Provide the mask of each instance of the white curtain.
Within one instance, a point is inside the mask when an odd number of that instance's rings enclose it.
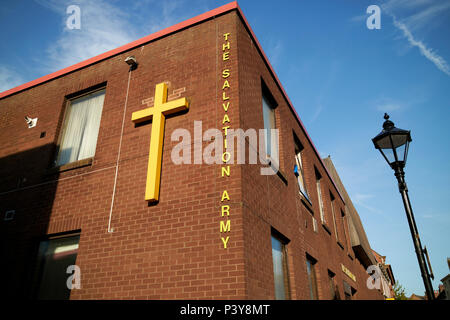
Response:
[[[298,170],[298,177],[297,177],[299,188],[303,195],[309,199],[304,181],[303,169],[301,156],[301,152],[299,151],[298,150],[295,157]]]
[[[316,179],[317,194],[318,192],[319,206],[321,219],[322,223],[326,223],[326,221],[323,206],[323,201],[321,191],[320,179],[318,179],[317,181]]]
[[[65,124],[65,131],[60,144],[60,150],[57,162],[57,165],[61,165],[79,160],[89,158],[94,156],[97,142],[98,134],[104,99],[105,91],[101,90],[74,100],[70,104],[66,113]]]
[[[275,111],[270,105],[270,104],[265,96],[263,94],[263,100],[262,98],[263,104],[263,112],[264,128],[266,129],[265,133],[266,153],[267,155],[272,156],[273,150],[274,152],[277,147],[276,142],[275,143],[272,141],[271,130],[276,128],[275,125]]]

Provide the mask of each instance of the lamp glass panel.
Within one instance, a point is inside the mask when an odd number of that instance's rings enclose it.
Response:
[[[405,159],[404,160],[405,153],[406,143],[398,147],[397,148],[396,150],[398,159],[400,161],[404,161]]]
[[[393,149],[380,149],[380,150],[385,156],[390,164],[396,161],[393,151]]]

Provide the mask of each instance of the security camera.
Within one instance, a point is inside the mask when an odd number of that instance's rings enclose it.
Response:
[[[126,58],[125,61],[130,67],[130,70],[132,70],[136,69],[138,64],[135,57],[134,56],[130,56]]]
[[[35,127],[37,122],[38,118],[31,118],[27,116],[25,116],[25,120],[28,126],[28,128],[32,128]]]

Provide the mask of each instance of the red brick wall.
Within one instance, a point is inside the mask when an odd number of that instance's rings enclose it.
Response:
[[[72,291],[72,299],[148,298],[153,299],[194,298],[244,298],[243,230],[240,215],[240,169],[233,166],[231,176],[224,180],[220,175],[220,165],[174,165],[170,158],[172,147],[179,142],[170,142],[171,133],[177,128],[184,128],[193,133],[194,120],[203,121],[203,129],[218,128],[222,120],[219,88],[221,75],[218,44],[224,31],[235,34],[236,14],[227,14],[184,30],[57,79],[1,100],[0,107],[2,122],[0,156],[7,169],[1,179],[9,182],[7,186],[2,182],[2,191],[14,191],[0,194],[1,211],[16,209],[16,220],[1,223],[3,261],[10,275],[7,287],[11,296],[26,295],[29,286],[23,276],[31,271],[34,237],[77,229],[82,229],[76,264],[80,266],[82,289]],[[106,93],[95,158],[91,166],[51,175],[45,173],[52,160],[63,113],[64,97],[106,81]],[[170,81],[169,95],[174,89],[185,87],[186,91],[182,95],[190,99],[190,112],[166,119],[161,185],[160,204],[149,207],[144,196],[151,123],[136,128],[131,121],[131,113],[147,107],[141,101],[153,96],[155,85],[163,81]],[[117,157],[128,77],[128,67],[123,61],[128,55],[134,55],[139,63],[138,69],[132,72],[111,225],[115,232],[107,232]],[[237,69],[237,40],[231,36],[230,67],[233,71],[231,77],[230,100],[233,106],[228,112],[235,126],[239,123]],[[231,229],[228,249],[224,251],[219,230],[220,200],[224,187],[230,194]],[[22,117],[26,115],[39,118],[37,128],[27,129]],[[20,158],[33,167],[33,171],[23,171],[23,165],[15,164]],[[21,189],[15,191],[18,176],[28,177]],[[44,185],[23,189],[49,180],[57,180]],[[46,203],[41,208],[36,202],[37,198]],[[38,138],[41,131],[46,131],[46,138]]]
[[[340,270],[341,261],[356,275],[359,283],[353,284],[358,291],[357,298],[373,298],[365,287],[366,273],[336,243],[333,233],[331,237],[321,226],[318,234],[313,233],[310,214],[300,200],[295,179],[291,173],[293,166],[293,129],[305,147],[304,165],[315,217],[319,218],[314,182],[314,164],[322,174],[325,198],[331,189],[342,209],[342,203],[245,29],[235,10],[150,43],[0,100],[0,228],[2,275],[5,284],[2,293],[12,297],[29,296],[38,239],[45,235],[80,229],[81,234],[76,264],[81,268],[81,289],[72,291],[71,299],[270,299],[274,297],[272,258],[270,238],[271,226],[291,240],[288,246],[292,298],[307,299],[305,252],[318,259],[319,298],[327,299],[326,268],[335,272],[342,292],[342,280],[346,277]],[[281,169],[287,177],[287,185],[277,176],[260,176],[259,165],[231,165],[231,177],[221,177],[221,165],[174,165],[170,158],[172,149],[179,142],[169,139],[176,128],[187,128],[193,136],[194,121],[202,121],[203,129],[221,128],[224,114],[222,103],[223,67],[231,70],[229,95],[231,107],[228,111],[232,128],[262,128],[260,76],[266,82],[279,105],[276,111],[277,125],[280,129]],[[106,82],[106,93],[95,156],[91,165],[63,172],[49,170],[54,159],[64,113],[65,97]],[[151,122],[137,127],[131,122],[131,113],[148,107],[141,101],[153,97],[156,84],[170,80],[169,95],[176,89],[186,88],[182,95],[190,99],[190,110],[186,113],[168,118],[166,122],[159,203],[149,206],[144,197]],[[108,233],[108,227],[129,72],[123,59],[133,54],[140,65],[131,74],[111,225],[115,232]],[[229,192],[231,230],[227,249],[223,248],[218,224],[224,219],[221,215],[221,196],[224,189]],[[222,61],[223,33],[230,33],[230,60]],[[39,118],[36,128],[28,129],[23,118],[27,115]],[[16,218],[12,221],[3,221],[4,211],[16,209]]]

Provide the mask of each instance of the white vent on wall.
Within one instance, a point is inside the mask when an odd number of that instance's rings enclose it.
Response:
[[[9,221],[14,219],[15,214],[15,210],[9,210],[5,212],[4,221]]]
[[[25,120],[28,126],[28,128],[32,128],[36,126],[38,118],[31,118],[27,116],[25,116]]]

